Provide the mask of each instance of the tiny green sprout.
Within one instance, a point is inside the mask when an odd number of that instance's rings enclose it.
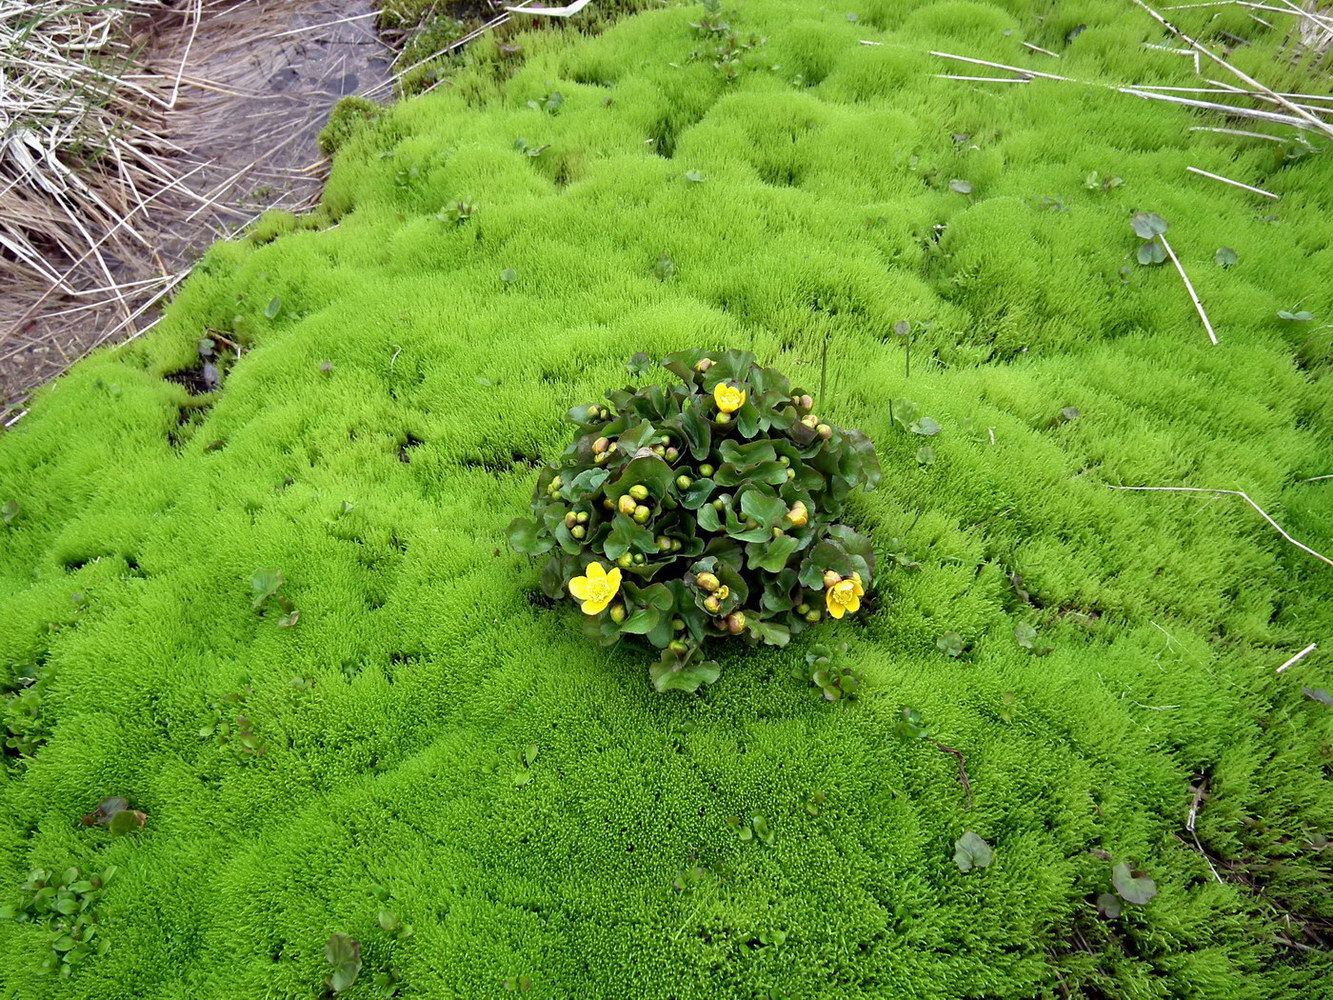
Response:
[[[530,145],[524,137],[520,137],[515,140],[514,147],[516,150],[531,158],[536,158],[541,156],[543,152],[550,148],[550,144],[544,144],[537,146]]]
[[[661,254],[653,265],[652,270],[653,275],[660,281],[664,282],[674,277],[676,270],[674,263],[669,256],[665,254]]]
[[[970,195],[973,191],[973,186],[969,181],[955,178],[948,181],[948,188],[953,192],[964,195]]]
[[[272,320],[276,318],[280,314],[282,307],[282,301],[280,297],[275,297],[270,300],[263,313],[267,319]]]
[[[1054,650],[1054,646],[1038,642],[1038,633],[1035,627],[1026,622],[1017,622],[1014,628],[1014,637],[1019,646],[1027,650],[1034,655],[1039,656],[1047,655]]]
[[[477,210],[476,204],[465,198],[459,200],[444,207],[435,216],[435,220],[456,226],[461,225],[472,217]]]
[[[975,868],[984,868],[989,866],[993,859],[993,851],[990,845],[978,835],[971,831],[966,831],[958,839],[955,844],[954,861],[960,871],[965,873]]]
[[[937,640],[936,644],[938,649],[950,657],[957,658],[964,652],[965,645],[960,634],[955,631],[945,631]]]
[[[916,450],[915,457],[919,467],[925,468],[934,465],[936,461],[936,454],[934,448],[928,445],[923,445]]]
[[[815,790],[805,804],[804,809],[807,814],[813,817],[820,815],[821,807],[827,802],[827,796],[825,792],[821,790]]]
[[[654,360],[651,356],[644,352],[636,352],[628,361],[626,367],[628,372],[635,377],[643,377],[654,365]],[[659,443],[665,444],[667,442],[663,441]],[[641,496],[637,499],[643,499]]]
[[[1214,256],[1215,261],[1219,267],[1225,268],[1229,268],[1235,265],[1238,261],[1238,256],[1236,251],[1229,247],[1224,246],[1217,249]]]
[[[507,977],[502,981],[503,987],[507,991],[524,993],[529,992],[532,988],[532,979],[526,975],[519,975]]]
[[[344,933],[335,933],[328,938],[325,947],[325,960],[333,968],[326,980],[326,985],[330,991],[336,994],[349,989],[355,982],[361,970],[362,964],[360,943]]]
[[[698,171],[693,170],[685,172],[684,176],[685,180],[694,183],[701,183],[705,181],[704,175]]]
[[[1132,871],[1126,863],[1122,862],[1115,865],[1112,874],[1112,884],[1117,894],[1126,902],[1139,906],[1145,905],[1156,896],[1157,890],[1155,881],[1141,872]]]
[[[507,285],[511,285],[518,280],[518,273],[512,268],[505,268],[499,272],[499,279]]]
[[[1287,321],[1302,322],[1309,322],[1315,318],[1313,314],[1307,310],[1284,310],[1277,311],[1277,316],[1282,319]]]
[[[527,106],[533,109],[551,114],[557,114],[563,105],[564,101],[563,95],[557,91],[553,91],[538,98],[526,101]]]

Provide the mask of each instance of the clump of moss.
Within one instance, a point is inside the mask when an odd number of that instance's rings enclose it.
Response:
[[[320,148],[326,155],[332,155],[342,148],[355,133],[382,117],[384,109],[373,101],[359,96],[346,96],[336,102],[325,125],[318,134],[317,141]]]

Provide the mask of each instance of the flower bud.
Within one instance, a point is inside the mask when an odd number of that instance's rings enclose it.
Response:
[[[731,422],[732,417],[731,413],[723,411],[717,414],[715,418],[717,423],[724,424]]]
[[[699,474],[703,477],[710,477],[714,474],[715,470],[711,464],[706,463],[699,466]]]
[[[841,581],[842,576],[830,569],[823,574],[823,582],[826,588],[831,588]]]
[[[807,508],[803,501],[798,500],[791,508],[787,515],[787,520],[795,527],[803,527],[809,522],[809,513]]]
[[[627,552],[617,559],[617,564],[622,568],[628,569],[633,563],[633,556]]]
[[[772,528],[772,537],[776,539],[782,537],[785,533],[783,529],[776,526]]]
[[[642,501],[647,499],[649,495],[647,487],[641,484],[636,484],[629,489],[629,494],[635,501]]]
[[[621,513],[628,515],[633,515],[638,505],[633,497],[628,494],[625,494],[620,497],[618,504],[618,508]]]
[[[636,565],[642,565],[646,563],[646,556],[642,553],[634,553],[632,559],[633,563]]]
[[[717,614],[720,610],[721,603],[715,595],[711,595],[702,602],[704,607],[710,614]]]
[[[714,509],[719,512],[725,510],[727,505],[725,500],[721,498],[716,498],[711,503]]]
[[[647,506],[639,505],[633,510],[633,519],[640,524],[644,524],[650,519],[651,511]]]
[[[609,445],[607,450],[609,454],[618,450],[618,442],[612,441]]]
[[[796,470],[789,468],[786,471],[786,479],[789,481],[793,481],[796,477]]]
[[[728,631],[734,634],[738,634],[745,630],[746,624],[746,615],[742,612],[738,611],[730,614],[726,617],[726,624]]]
[[[822,617],[822,613],[819,608],[814,608],[804,615],[805,621],[812,624],[819,622]]]
[[[714,596],[720,601],[726,601],[730,595],[730,591],[728,585],[720,585],[714,593]]]
[[[585,511],[580,511],[575,514],[577,524],[586,524],[589,519],[589,514]]]
[[[790,466],[791,462],[790,458],[785,455],[779,455],[778,460],[779,464],[785,468]]]
[[[826,440],[831,439],[833,431],[831,426],[827,424],[822,423],[817,426],[816,430],[819,436]]]
[[[677,477],[676,482],[678,489],[682,490],[688,490],[693,484],[693,480],[688,476],[683,474]]]
[[[602,504],[605,509],[613,511],[617,508],[615,504],[610,498],[603,498]]]
[[[667,647],[672,653],[679,655],[685,654],[689,649],[688,644],[681,640],[672,640]]]
[[[670,444],[670,436],[667,434],[658,435],[657,442],[664,446]]]
[[[594,464],[604,464],[609,458],[609,453],[604,452],[599,454],[595,454],[593,457]]]
[[[564,523],[566,527],[573,528],[577,522],[576,512],[570,511],[565,514]]]
[[[673,631],[682,631],[685,627],[685,622],[681,619],[677,618],[672,620],[671,624]]]
[[[595,440],[592,446],[592,450],[594,454],[601,454],[607,451],[610,444],[609,438],[602,436]]]
[[[672,539],[664,535],[657,537],[656,542],[658,550],[665,553],[671,551]]]
[[[586,528],[582,525],[577,525],[577,524],[570,529],[571,536],[578,540],[582,540],[586,534]]]
[[[701,373],[707,372],[715,363],[712,359],[706,358],[702,358],[694,364],[694,371]]]
[[[626,608],[621,604],[615,604],[610,607],[609,612],[611,620],[617,624],[622,623],[626,617]]]
[[[800,400],[801,407],[806,410],[811,410],[814,405],[814,399],[808,394],[803,394]]]
[[[807,603],[802,603],[793,608],[796,614],[804,616],[810,611],[810,605]]]
[[[800,421],[803,425],[813,430],[818,426],[818,418],[813,414],[806,414]]]
[[[651,449],[654,454],[661,458],[665,458],[666,450],[664,446],[659,444],[655,446]]]
[[[709,592],[714,592],[718,590],[721,585],[717,576],[709,571],[696,575],[696,584],[702,589]]]
[[[680,539],[674,537],[671,541],[671,552],[679,552],[683,548],[683,544]]]
[[[679,459],[680,455],[679,449],[673,446],[666,447],[665,456],[666,460],[673,463]]]

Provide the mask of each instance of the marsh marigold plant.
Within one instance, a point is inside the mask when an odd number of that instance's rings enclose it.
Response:
[[[880,477],[873,445],[861,432],[833,427],[814,414],[815,401],[776,370],[759,367],[750,353],[691,350],[667,356],[661,364],[683,382],[607,392],[608,403],[574,407],[567,416],[579,430],[558,461],[541,470],[532,503],[533,518],[517,518],[509,527],[510,544],[516,551],[547,559],[541,574],[542,590],[553,599],[567,595],[579,604],[588,633],[607,646],[638,635],[662,652],[649,674],[657,690],[694,690],[717,679],[721,669],[702,652],[716,641],[739,638],[781,647],[806,627],[860,612],[875,563],[869,541],[839,520],[847,494],[857,487],[872,489]]]

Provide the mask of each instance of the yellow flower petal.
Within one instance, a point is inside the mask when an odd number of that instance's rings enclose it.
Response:
[[[727,413],[734,412],[744,405],[746,398],[746,393],[743,389],[723,383],[718,383],[714,390],[714,400],[719,411]]]
[[[621,585],[622,575],[619,567],[613,567],[605,576],[607,585],[610,589],[610,595],[613,596],[617,593]]]
[[[826,597],[827,609],[830,616],[837,619],[842,619],[845,610],[842,604],[835,602],[830,592]]]
[[[608,575],[604,567],[598,562],[594,561],[589,563],[585,571],[589,579]]]
[[[854,594],[848,602],[846,603],[845,608],[848,613],[856,613],[860,607],[860,597]]]
[[[573,577],[568,584],[568,589],[571,596],[578,600],[586,600],[590,595],[590,581],[585,577]]]
[[[854,584],[853,593],[858,597],[863,596],[865,592],[861,579],[858,573],[854,572],[851,578]],[[857,610],[853,608],[852,610]]]
[[[611,597],[609,596],[602,600],[588,600],[583,602],[582,607],[583,614],[594,615],[599,613],[604,610],[610,603]]]

